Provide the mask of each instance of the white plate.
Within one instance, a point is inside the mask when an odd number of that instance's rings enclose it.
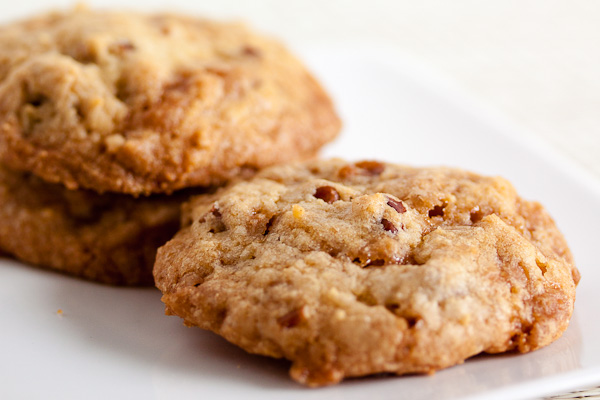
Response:
[[[596,182],[543,146],[533,143],[513,128],[490,117],[489,113],[450,89],[444,81],[424,72],[405,58],[390,60],[389,53],[358,49],[330,53],[312,50],[306,57],[335,98],[345,122],[343,135],[325,153],[352,159],[373,158],[420,165],[430,164],[459,166],[483,173],[503,175],[511,180],[525,197],[542,201],[550,210],[569,241],[583,276],[578,292],[575,315],[566,334],[551,346],[527,355],[481,356],[431,376],[383,377],[350,380],[333,387],[311,390],[298,386],[287,377],[287,363],[247,354],[211,333],[184,327],[178,317],[164,317],[159,293],[152,289],[127,289],[102,286],[25,266],[9,260],[0,260],[0,310],[2,354],[0,358],[0,398],[172,399],[204,398],[235,399],[413,399],[500,399],[533,397],[556,391],[600,382],[600,325],[596,316],[600,306],[597,288],[599,269],[595,268],[597,241],[595,230],[600,224],[600,188]]]

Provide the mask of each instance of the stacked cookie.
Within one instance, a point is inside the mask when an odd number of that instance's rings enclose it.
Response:
[[[531,351],[553,342],[567,327],[573,308],[579,275],[565,240],[540,204],[521,199],[509,182],[450,168],[413,168],[374,161],[311,160],[321,146],[337,135],[340,125],[328,96],[302,65],[277,43],[254,34],[239,26],[175,16],[102,13],[79,10],[70,13],[48,15],[0,29],[0,217],[0,248],[22,260],[102,282],[118,284],[155,284],[163,292],[167,313],[182,317],[185,323],[214,331],[249,352],[291,360],[291,378],[311,386],[333,384],[344,378],[379,373],[427,373],[459,363],[480,352]]]
[[[313,157],[319,148],[337,134],[340,124],[327,95],[305,68],[277,42],[254,34],[242,26],[170,15],[142,15],[78,10],[47,15],[0,28],[0,200],[3,223],[0,227],[0,249],[23,260],[101,282],[117,284],[152,284],[151,272],[155,250],[175,233],[179,224],[179,206],[189,195],[189,187],[212,187],[272,164]]]

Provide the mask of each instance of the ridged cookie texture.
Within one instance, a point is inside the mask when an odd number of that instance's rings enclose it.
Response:
[[[448,168],[412,168],[371,161],[348,163],[339,159],[268,168],[251,180],[226,187],[215,194],[196,197],[185,207],[184,228],[159,251],[154,271],[157,287],[162,291],[167,313],[182,317],[185,323],[213,331],[249,352],[292,360],[290,377],[311,387],[335,383],[345,378],[378,373],[425,373],[455,365],[476,354],[517,350],[524,353],[552,343],[566,329],[573,310],[578,273],[565,240],[546,211],[538,203],[522,200],[508,181]]]
[[[158,195],[136,199],[130,196],[115,194],[100,194],[90,191],[65,189],[62,185],[48,183],[28,173],[16,172],[0,166],[0,250],[28,263],[98,282],[116,285],[153,285],[152,269],[157,248],[167,242],[178,231],[180,224],[180,205],[190,197],[187,193],[176,193],[171,196]]]
[[[242,26],[177,15],[103,12],[79,8],[69,12],[50,14],[0,27],[0,160],[12,168],[32,172],[50,182],[60,182],[72,189],[85,188],[134,194],[168,192],[188,186],[220,184],[245,171],[251,171],[273,164],[312,157],[320,147],[338,134],[340,123],[329,97],[309,72],[278,42],[258,35]]]

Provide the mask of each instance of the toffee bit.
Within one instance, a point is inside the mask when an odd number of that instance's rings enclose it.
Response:
[[[538,259],[536,259],[536,264],[542,273],[542,275],[545,275],[547,273],[548,269],[548,264],[543,262]]]
[[[333,187],[331,186],[324,186],[317,188],[313,196],[324,201],[331,204],[332,203],[339,200],[340,198],[338,191]]]
[[[356,167],[352,165],[347,165],[341,168],[340,168],[337,174],[342,179],[346,179],[356,174]]]
[[[387,204],[387,205],[391,207],[399,213],[401,214],[406,212],[406,208],[401,201],[398,201],[394,199],[390,198],[389,197]]]
[[[398,231],[397,227],[390,221],[384,218],[381,220],[381,224],[383,225],[384,230],[391,232],[392,234],[396,234]]]
[[[355,163],[356,167],[360,168],[365,171],[367,175],[379,175],[384,172],[385,168],[385,166],[383,163],[375,161],[363,161]]]
[[[292,207],[292,213],[293,217],[297,219],[301,219],[304,215],[305,214],[305,210],[303,207],[296,204],[295,203]]]

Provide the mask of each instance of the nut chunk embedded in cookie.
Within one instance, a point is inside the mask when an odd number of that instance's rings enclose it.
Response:
[[[371,161],[354,163],[332,160],[274,167],[262,171],[251,180],[227,186],[216,193],[195,197],[186,207],[184,228],[159,251],[153,274],[168,312],[182,317],[185,323],[214,331],[249,352],[292,360],[291,377],[297,381],[312,386],[336,383],[344,378],[379,373],[425,373],[448,367],[482,352],[531,351],[551,343],[565,331],[572,313],[579,275],[565,240],[541,205],[521,199],[507,180],[481,176],[461,170],[446,168],[412,168]]]
[[[79,8],[70,12],[48,14],[0,27],[0,161],[12,168],[32,172],[48,181],[62,183],[72,189],[79,188],[135,194],[166,192],[189,186],[220,184],[240,174],[283,162],[312,158],[319,148],[337,135],[340,123],[329,97],[303,65],[278,42],[254,33],[240,24],[223,23],[179,15],[99,12]]]

